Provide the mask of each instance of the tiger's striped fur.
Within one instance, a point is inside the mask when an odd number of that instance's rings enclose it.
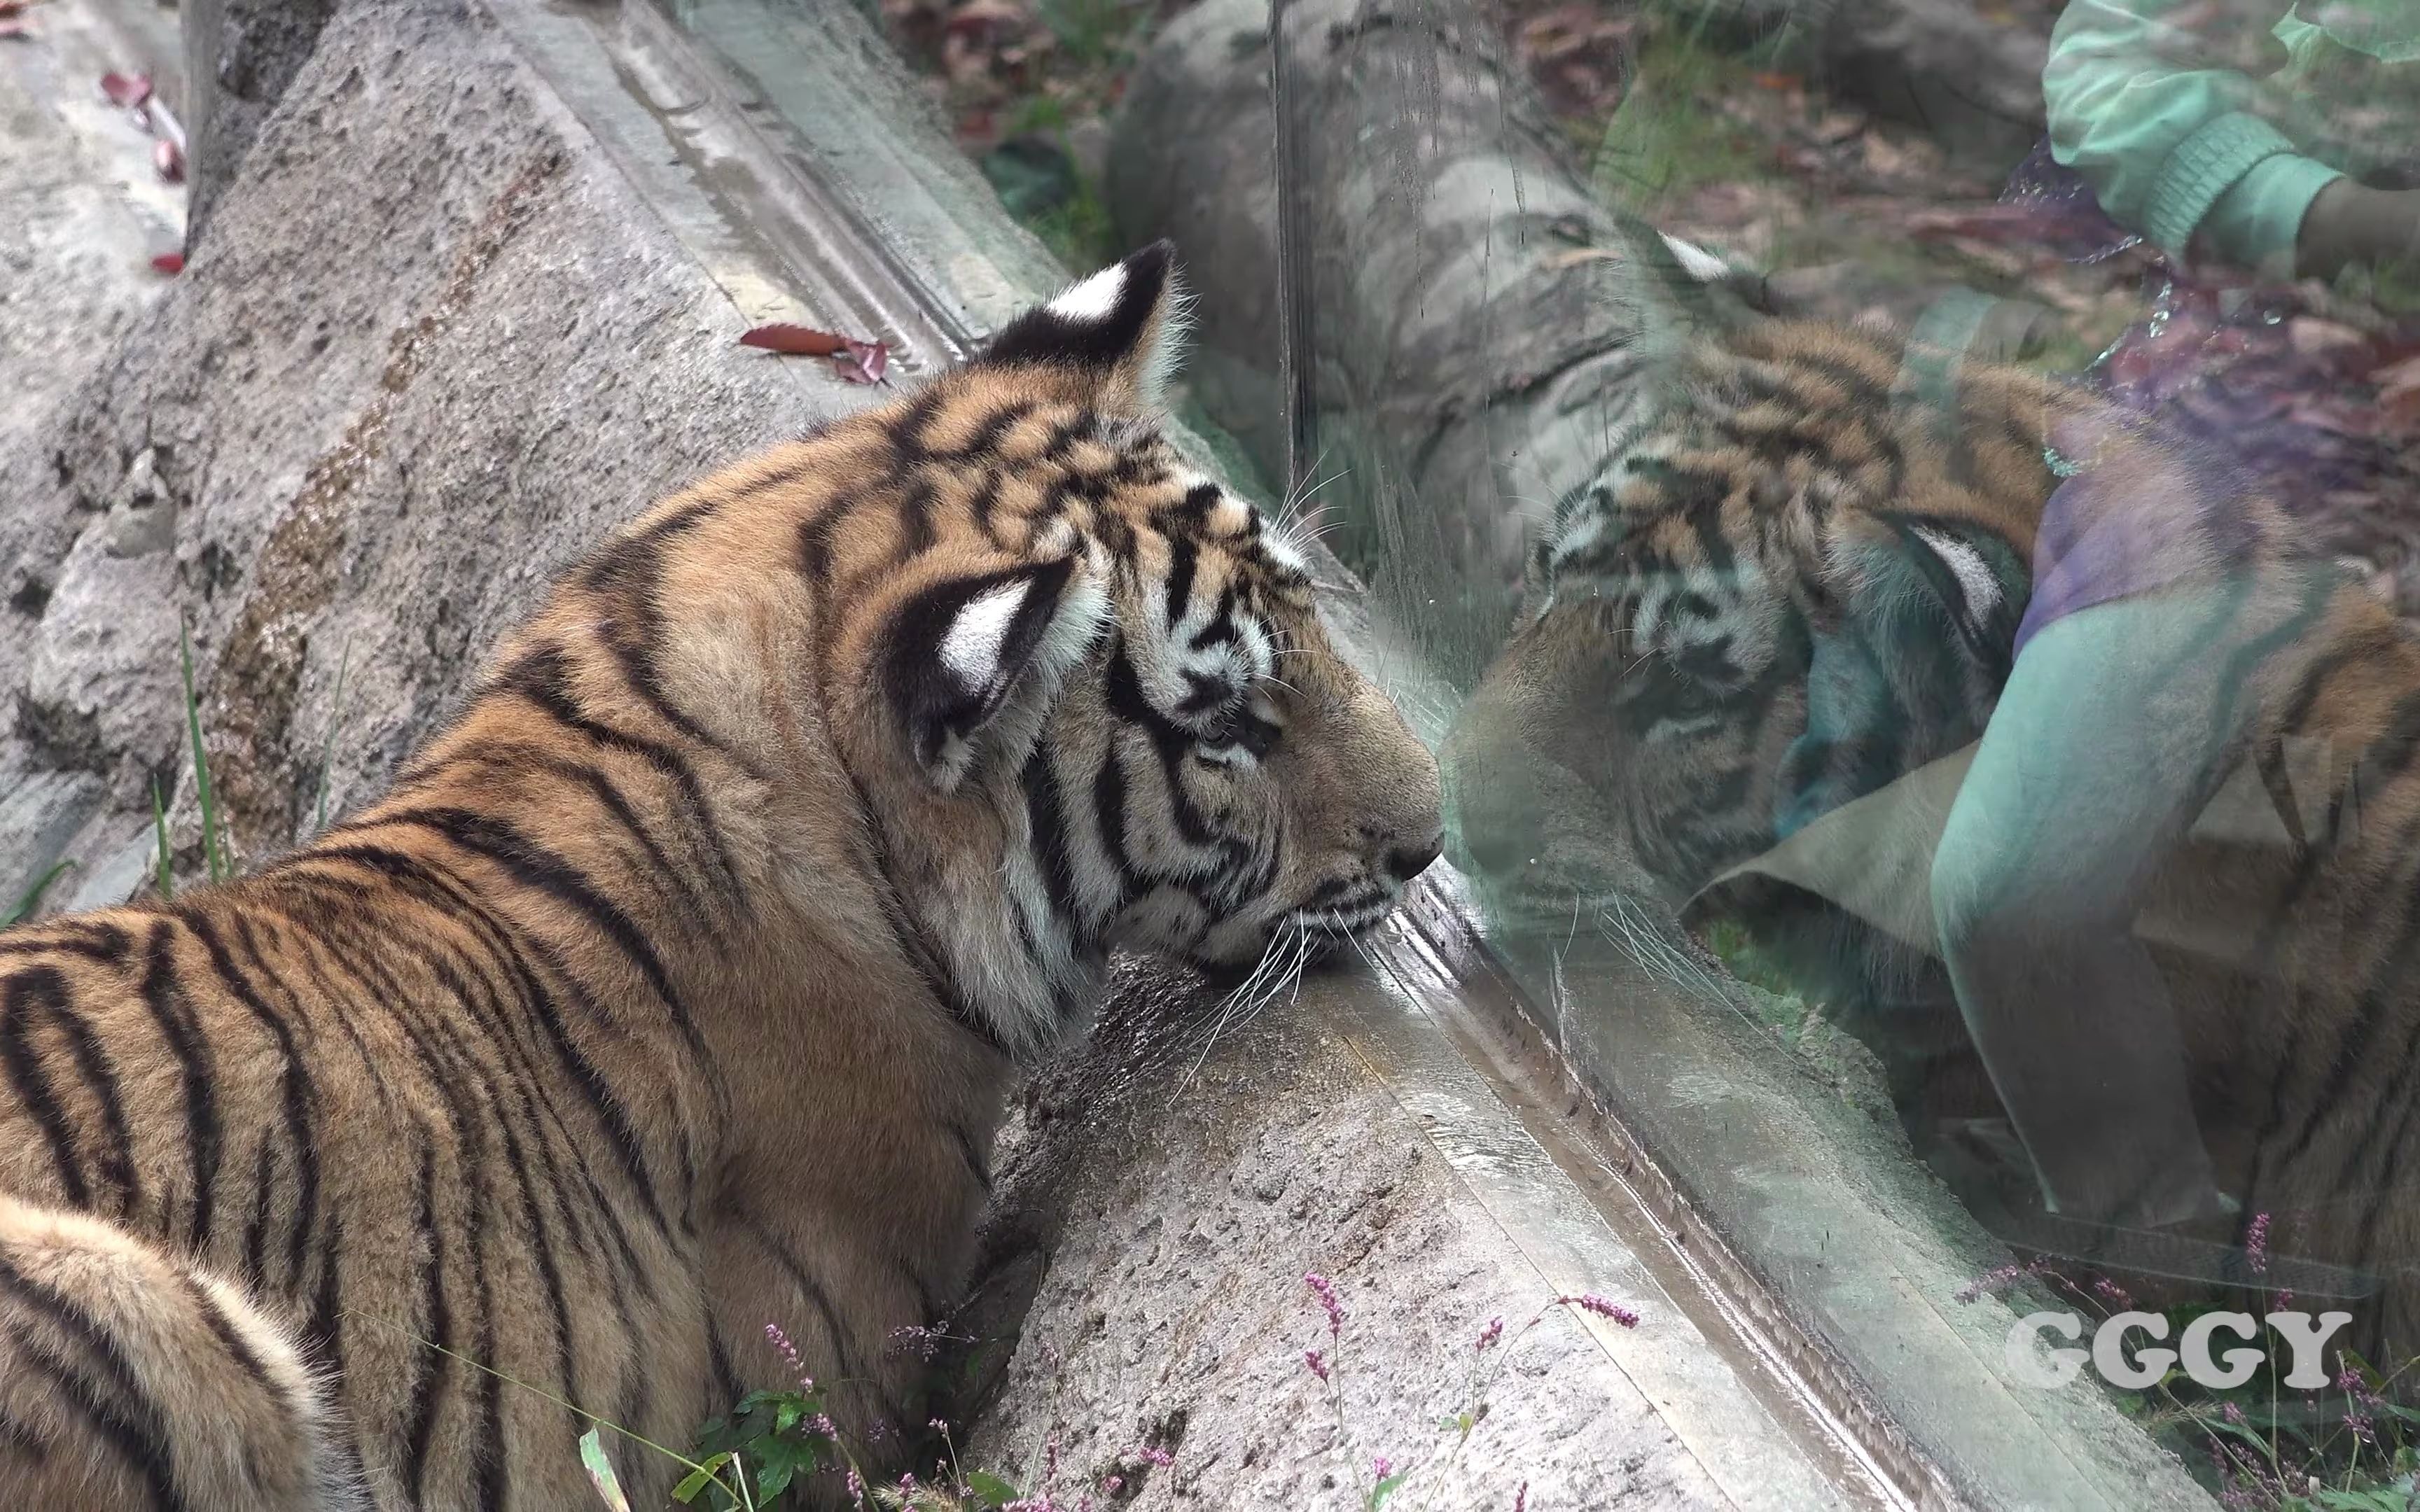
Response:
[[[2191,461],[2103,410],[2086,392],[2009,365],[1964,364],[1947,404],[1905,381],[1925,359],[1884,332],[1761,319],[1708,339],[1689,353],[1653,415],[1619,440],[1597,475],[1566,497],[1535,557],[1521,623],[1462,717],[1445,753],[1459,845],[1497,898],[1562,936],[1577,898],[1645,892],[1696,920],[1732,918],[1911,1080],[1894,1094],[1933,1094],[1965,1043],[1955,997],[1937,960],[1792,888],[1726,872],[1777,843],[1796,795],[1822,794],[1821,811],[1871,792],[1978,739],[2009,670],[2060,438],[2081,428],[2120,440],[2093,464],[2113,499],[2192,498]],[[2277,1252],[2357,1267],[2379,1283],[2344,1338],[2386,1365],[2420,1352],[2420,635],[2350,572],[2248,686],[2255,709],[2236,773],[2270,827],[2260,835],[2205,823],[2151,886],[2140,928],[2174,994],[2197,1112],[2224,1189],[2273,1218]],[[1812,647],[1855,619],[1888,710],[1854,741],[1807,742]],[[2244,513],[2253,556],[2285,561],[2302,549],[2295,524],[2274,500],[2251,498]]]
[[[1182,465],[1156,419],[1180,312],[1165,243],[1103,271],[1008,327],[980,360],[904,399],[737,466],[655,506],[572,569],[384,800],[241,882],[0,934],[0,1505],[160,1509],[567,1509],[595,1504],[576,1458],[588,1412],[675,1447],[737,1393],[787,1378],[760,1330],[779,1321],[861,1441],[875,1418],[917,1425],[919,1363],[886,1345],[896,1329],[937,1322],[960,1289],[1011,1077],[1084,1026],[1116,947],[1243,966],[1282,937],[1340,935],[1375,921],[1437,847],[1436,770],[1388,701],[1340,656],[1321,628],[1304,563],[1249,505]],[[673,1462],[606,1436],[636,1505],[664,1505]]]

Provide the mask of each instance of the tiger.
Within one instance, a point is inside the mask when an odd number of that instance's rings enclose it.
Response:
[[[1074,283],[919,389],[724,470],[648,508],[568,568],[380,799],[242,878],[0,934],[0,1505],[194,1512],[583,1508],[596,1504],[578,1442],[592,1424],[633,1506],[667,1505],[677,1447],[742,1392],[827,1381],[840,1432],[858,1444],[923,1426],[923,1362],[893,1335],[940,1320],[967,1282],[992,1143],[1016,1078],[1087,1027],[1111,951],[1150,952],[1231,978],[1276,949],[1323,949],[1377,925],[1441,846],[1435,759],[1323,626],[1304,542],[1181,458],[1165,416],[1187,298],[1165,241]],[[846,1493],[828,1475],[800,1483],[815,1505]]]
[[[1875,1053],[1912,1141],[2000,1108],[1931,935],[1924,869],[1948,799],[2009,675],[2048,501],[2077,462],[2058,442],[2082,425],[2130,436],[2086,385],[2003,360],[1948,362],[1893,329],[1737,312],[1677,340],[1632,421],[1556,507],[1529,554],[1520,616],[1443,743],[1452,856],[1512,931],[1563,943],[1583,900],[1624,899],[1682,931],[1672,937],[1709,970],[1726,933]],[[2227,787],[2153,885],[2138,925],[2175,1002],[2194,1105],[2225,1192],[2241,1196],[2234,1245],[2275,1230],[2275,1248],[2346,1278],[2355,1323],[2336,1339],[2384,1365],[2420,1351],[2420,1293],[2409,1263],[2420,1242],[2420,1203],[2405,1175],[2420,1154],[2420,634],[2370,582],[2329,561],[2323,596],[2293,644],[2253,678],[2254,714]],[[1910,882],[1879,847],[1834,868],[1854,906],[1792,872],[1784,841],[1815,819],[1856,807],[1912,820],[1921,843]],[[2245,504],[2250,553],[2282,563],[2309,554],[2283,501],[2261,496]],[[1871,657],[1871,707],[1847,709],[1823,681],[1824,656]],[[2164,466],[2156,438],[2113,452],[2107,471]]]

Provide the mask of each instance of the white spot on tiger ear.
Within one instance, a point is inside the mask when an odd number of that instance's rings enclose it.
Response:
[[[1920,525],[1911,525],[1911,532],[1925,543],[1953,574],[1966,601],[1966,608],[1971,618],[1980,621],[1996,606],[2000,595],[1999,583],[1977,548],[1947,533]]]
[[[1070,320],[1091,323],[1106,320],[1117,307],[1124,293],[1126,272],[1122,265],[1111,265],[1073,285],[1049,301],[1045,307],[1049,313]]]
[[[1604,521],[1602,515],[1591,513],[1581,517],[1557,539],[1549,559],[1551,565],[1560,566],[1595,546],[1603,534]]]
[[[988,687],[998,675],[1007,628],[1032,588],[1030,580],[1021,579],[971,598],[957,613],[937,649],[941,663],[963,687],[977,690]]]
[[[1658,233],[1685,273],[1701,283],[1717,283],[1729,276],[1731,269],[1719,256],[1692,243],[1670,235]]]
[[[1281,567],[1291,572],[1310,576],[1308,559],[1293,541],[1282,532],[1271,532],[1264,533],[1264,550]]]

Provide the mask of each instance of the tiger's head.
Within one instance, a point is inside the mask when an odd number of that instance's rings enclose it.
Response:
[[[1908,401],[1898,343],[1861,332],[1768,320],[1694,349],[1649,418],[1621,438],[1597,473],[1565,495],[1529,565],[1520,623],[1460,717],[1445,752],[1458,856],[1513,918],[1568,919],[1577,901],[1614,894],[1656,897],[1676,910],[1724,870],[1760,854],[1816,817],[1976,738],[2005,677],[2029,580],[2031,536],[2051,485],[2040,438],[2052,388],[2013,368],[1962,375],[1954,416]]]
[[[830,628],[821,682],[836,742],[876,825],[890,879],[945,977],[1002,1043],[1020,1052],[1047,1044],[1088,1010],[1106,951],[1129,948],[1221,970],[1247,969],[1280,945],[1308,956],[1378,921],[1441,847],[1438,772],[1390,701],[1342,656],[1321,623],[1309,560],[1249,501],[1186,464],[1162,431],[1162,393],[1183,326],[1183,294],[1165,242],[1083,280],[1006,327],[978,358],[898,404],[844,421],[782,465],[849,480],[799,519],[798,550]]]

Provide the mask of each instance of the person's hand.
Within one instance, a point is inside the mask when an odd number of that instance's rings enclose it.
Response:
[[[2348,177],[2333,181],[2315,198],[2305,213],[2296,242],[2296,270],[2302,276],[2332,277],[2347,267],[2420,264],[2420,190],[2390,191],[2370,188]]]

